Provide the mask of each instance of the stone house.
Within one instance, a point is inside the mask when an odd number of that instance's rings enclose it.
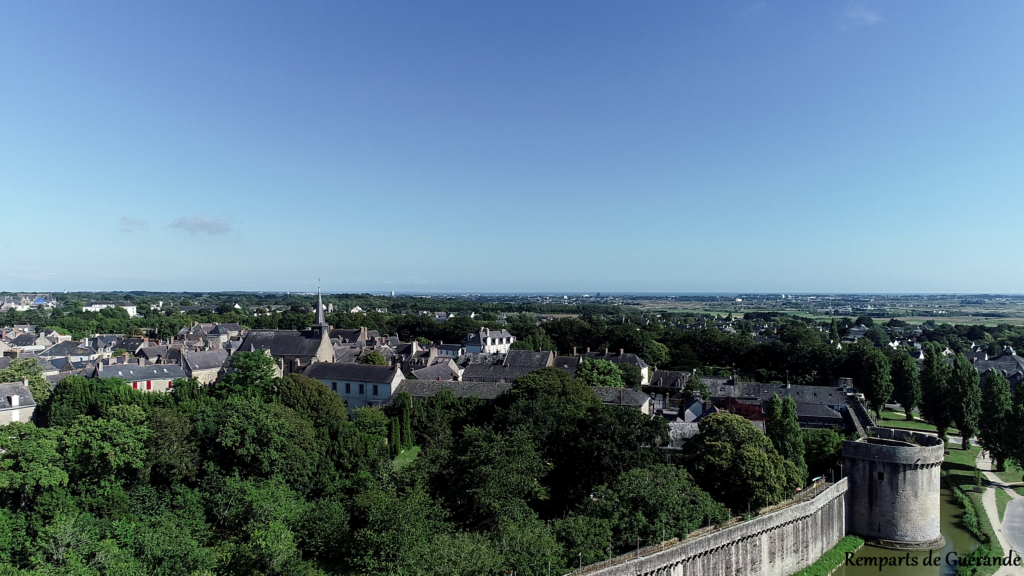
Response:
[[[465,349],[465,354],[476,353],[499,353],[504,354],[508,352],[515,341],[515,336],[511,335],[507,330],[491,330],[482,326],[479,331],[471,333],[462,341],[462,345]]]
[[[184,368],[188,376],[198,381],[200,385],[210,384],[218,380],[224,372],[230,357],[228,351],[223,349],[217,349],[208,351],[196,352],[183,351],[182,355]]]
[[[308,377],[316,379],[345,400],[350,410],[366,406],[378,406],[387,402],[395,389],[404,377],[398,366],[382,366],[367,364],[324,362],[317,362],[308,366],[303,373]]]
[[[36,404],[29,388],[27,379],[17,382],[0,384],[0,427],[14,422],[27,422],[35,420]]]

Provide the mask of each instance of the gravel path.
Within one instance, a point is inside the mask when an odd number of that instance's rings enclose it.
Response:
[[[1024,553],[1024,499],[1014,490],[1007,487],[992,471],[994,465],[983,450],[976,460],[977,467],[993,485],[985,491],[982,500],[986,512],[994,528],[997,538],[1005,556],[1011,548],[1018,554]],[[1002,525],[999,525],[999,519],[995,496],[995,490],[1005,490],[1012,498],[1005,510]],[[1002,567],[994,576],[1024,576],[1024,567]]]

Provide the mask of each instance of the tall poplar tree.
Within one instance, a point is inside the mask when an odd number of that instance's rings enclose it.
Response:
[[[893,386],[890,374],[890,366],[886,355],[879,349],[868,343],[857,343],[859,359],[858,373],[855,384],[871,404],[879,418],[882,409],[893,393]]]
[[[981,411],[981,393],[979,383],[980,378],[978,372],[971,363],[961,352],[955,358],[952,370],[949,391],[950,395],[952,416],[956,423],[962,437],[962,450],[969,450],[969,439],[978,431],[978,422]]]
[[[802,433],[799,427],[795,400],[789,396],[782,399],[776,393],[769,402],[767,409],[768,414],[765,424],[766,434],[779,454],[791,462],[797,468],[801,483],[805,482],[807,475],[807,466],[805,460],[805,450]]]
[[[987,377],[981,400],[981,415],[978,435],[981,446],[990,453],[999,471],[1005,471],[1005,462],[1012,452],[1014,428],[1013,415],[1013,403],[1011,395],[1009,382],[1000,371],[992,370]]]
[[[913,411],[918,405],[921,399],[920,370],[907,352],[901,349],[886,348],[886,354],[890,362],[890,374],[893,385],[892,398],[902,406],[906,413],[906,420],[910,421],[914,420]]]
[[[950,409],[950,400],[949,381],[951,377],[951,366],[946,362],[938,345],[934,343],[926,343],[925,348],[925,357],[921,375],[921,387],[922,393],[921,412],[924,419],[936,426],[938,435],[944,442],[948,442],[947,432],[953,423],[952,411]]]

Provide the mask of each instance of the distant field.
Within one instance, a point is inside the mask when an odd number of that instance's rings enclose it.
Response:
[[[726,315],[730,313],[737,317],[749,312],[775,312],[795,315],[820,321],[827,321],[836,317],[854,317],[866,313],[861,311],[835,316],[820,314],[813,307],[799,306],[760,306],[755,303],[746,303],[724,302],[716,303],[669,300],[643,300],[633,305],[645,311],[688,312],[696,314]],[[896,318],[914,325],[918,325],[930,320],[941,323],[995,326],[999,324],[1024,325],[1024,306],[1001,306],[996,308],[968,307],[962,309],[957,307],[952,315],[917,315],[905,308],[895,308]],[[886,318],[875,318],[879,322],[886,322]],[[937,305],[936,309],[946,308]]]

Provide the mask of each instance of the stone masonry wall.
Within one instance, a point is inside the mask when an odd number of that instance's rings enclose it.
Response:
[[[584,568],[583,574],[593,576],[787,576],[810,565],[845,536],[845,497],[847,482],[843,478],[810,500],[701,536],[690,538],[666,549],[639,558],[629,559],[629,554],[619,557],[619,562],[613,565],[595,565],[592,569]]]
[[[940,466],[943,460],[943,443],[935,436],[878,428],[872,428],[874,437],[843,443],[844,474],[850,482],[850,489],[847,495],[847,515],[849,532],[890,546],[930,548],[941,546],[940,517]]]

